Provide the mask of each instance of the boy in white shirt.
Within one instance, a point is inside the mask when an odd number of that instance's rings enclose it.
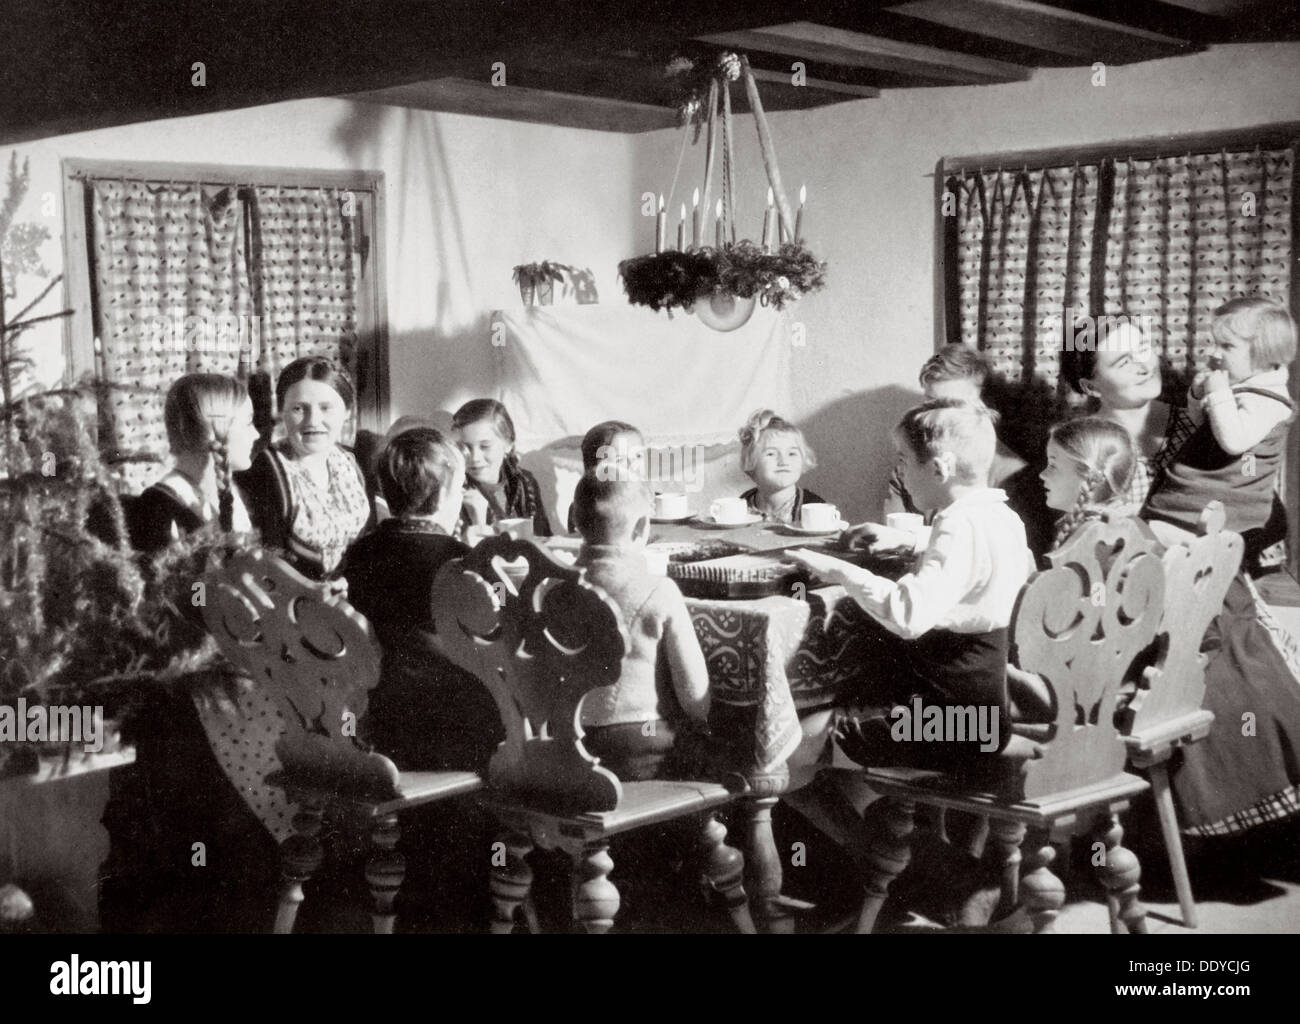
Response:
[[[937,512],[918,568],[895,582],[832,557],[803,550],[786,552],[825,579],[842,585],[870,615],[879,647],[878,672],[861,693],[849,695],[855,703],[877,709],[862,717],[845,719],[836,736],[849,757],[866,765],[908,764],[961,770],[977,755],[1001,754],[1012,741],[1006,683],[1007,629],[1018,593],[1034,569],[1021,519],[1007,506],[1005,492],[986,486],[997,443],[990,411],[982,405],[941,398],[910,409],[893,433],[902,461],[905,486],[919,508]],[[1015,742],[1012,756],[1034,756],[1030,746]]]

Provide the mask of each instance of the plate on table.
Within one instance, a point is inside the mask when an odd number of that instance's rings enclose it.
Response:
[[[795,523],[781,524],[781,530],[797,536],[828,536],[840,533],[849,528],[850,524],[846,521],[841,519],[835,527],[826,530],[810,529]]]
[[[664,517],[652,516],[651,520],[652,524],[668,525],[685,523],[694,518],[695,514],[689,512],[681,516],[669,517]]]
[[[700,514],[693,517],[691,521],[695,525],[711,529],[726,530],[735,529],[754,525],[763,522],[763,517],[758,514],[749,514],[744,519],[733,522],[719,522],[710,514]]]

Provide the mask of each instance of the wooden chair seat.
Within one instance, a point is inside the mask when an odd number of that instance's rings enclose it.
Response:
[[[283,730],[275,747],[283,769],[266,775],[265,784],[279,788],[297,805],[291,834],[281,845],[283,883],[273,928],[274,933],[292,933],[306,884],[323,863],[324,851],[319,838],[326,808],[339,807],[369,823],[371,852],[365,871],[373,899],[372,922],[376,933],[392,933],[395,922],[394,905],[406,873],[405,857],[397,850],[399,812],[481,790],[483,778],[469,771],[399,771],[390,759],[366,747],[357,737],[357,724],[366,713],[368,694],[380,680],[380,652],[370,624],[344,600],[330,596],[279,559],[259,549],[238,552],[211,566],[205,577],[204,620],[227,659],[273,696]]]
[[[1023,762],[1022,772],[997,792],[941,772],[885,767],[867,769],[863,779],[882,799],[869,807],[861,835],[866,894],[859,921],[859,931],[872,931],[893,879],[908,866],[916,805],[963,810],[989,819],[991,838],[1001,857],[1002,913],[1022,904],[1038,932],[1050,932],[1065,897],[1064,885],[1049,869],[1056,855],[1052,843],[1079,834],[1093,833],[1106,853],[1096,865],[1116,923],[1131,932],[1145,932],[1145,912],[1138,900],[1140,869],[1136,856],[1122,846],[1123,833],[1118,816],[1149,783],[1123,771],[1127,751],[1114,723],[1119,685],[1133,674],[1140,655],[1151,649],[1164,606],[1164,569],[1153,539],[1130,519],[1091,522],[1048,558],[1052,567],[1031,577],[1017,598],[1010,629],[1013,657],[1023,670],[1038,674],[1051,691],[1056,712],[1040,757]],[[1022,849],[1027,874],[1021,879]]]
[[[960,781],[942,773],[902,768],[872,768],[863,773],[868,786],[881,794],[1001,820],[1022,823],[1028,827],[1065,829],[1083,812],[1096,807],[1130,799],[1149,788],[1149,782],[1135,775],[1123,772],[1070,789],[1025,799],[1010,798],[996,793],[966,789]]]
[[[1213,727],[1215,717],[1213,713],[1204,709],[1198,710],[1169,721],[1154,725],[1140,733],[1132,733],[1123,737],[1129,752],[1129,761],[1134,767],[1145,768],[1168,759],[1177,747],[1195,742],[1207,736]]]
[[[532,544],[503,535],[485,540],[463,558],[446,564],[435,577],[432,604],[436,645],[445,656],[480,679],[494,695],[507,737],[489,764],[488,787],[481,799],[505,827],[492,859],[493,932],[510,933],[529,896],[533,874],[527,858],[535,846],[564,851],[573,862],[572,913],[580,929],[597,934],[612,929],[621,898],[609,877],[614,865],[609,853],[611,837],[647,826],[695,816],[699,823],[696,853],[703,882],[725,905],[737,930],[755,932],[743,886],[743,856],[725,843],[726,829],[711,812],[739,795],[710,780],[623,782],[588,752],[581,742],[580,707],[588,691],[617,682],[629,640],[618,606],[578,570],[562,566]],[[521,558],[528,568],[507,573],[503,566],[519,566]]]
[[[559,829],[564,835],[611,836],[724,805],[736,799],[736,793],[719,784],[704,782],[683,782],[668,780],[655,780],[642,782],[621,782],[622,794],[618,807],[610,811],[595,811],[578,814],[551,814]],[[479,801],[501,817],[522,816],[546,816],[544,804],[521,803],[518,799],[489,793]]]
[[[352,793],[338,789],[327,779],[317,781],[279,771],[267,776],[265,781],[269,784],[309,798],[318,798],[371,816],[386,815],[448,798],[477,792],[483,788],[484,780],[477,773],[465,771],[411,771],[399,773],[395,795],[385,796],[360,792]]]

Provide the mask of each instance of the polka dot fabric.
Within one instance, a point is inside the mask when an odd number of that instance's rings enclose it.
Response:
[[[196,699],[195,703],[201,723],[220,766],[249,807],[278,843],[293,834],[292,819],[294,808],[282,791],[264,782],[267,775],[282,768],[274,747],[285,727],[272,697],[245,681],[240,687],[238,697],[233,703],[228,700]]]

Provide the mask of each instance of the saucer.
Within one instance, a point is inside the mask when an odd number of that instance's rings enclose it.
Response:
[[[700,514],[693,517],[693,523],[706,528],[723,530],[740,528],[754,525],[763,521],[762,515],[750,513],[742,520],[734,522],[719,522],[710,514]]]
[[[651,520],[652,524],[659,524],[664,525],[684,523],[694,518],[695,514],[689,512],[681,516],[671,517],[664,517],[652,516]]]
[[[840,520],[838,524],[831,529],[811,529],[795,523],[782,524],[783,529],[800,536],[827,536],[840,533],[851,525],[844,520]]]

